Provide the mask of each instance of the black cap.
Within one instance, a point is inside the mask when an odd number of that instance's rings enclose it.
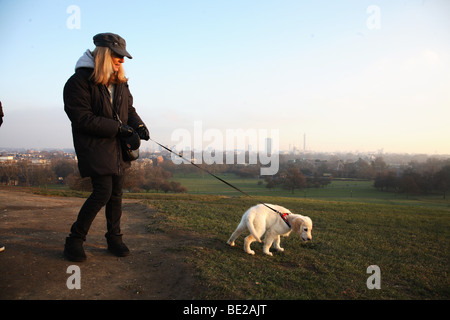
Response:
[[[101,47],[106,47],[110,48],[113,52],[120,56],[125,56],[129,58],[130,59],[132,59],[132,56],[127,52],[126,47],[126,42],[123,38],[116,34],[110,33],[101,33],[94,36],[93,39],[95,45]]]

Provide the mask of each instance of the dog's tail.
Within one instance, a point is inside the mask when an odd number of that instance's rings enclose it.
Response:
[[[253,223],[254,219],[254,216],[251,214],[250,214],[247,221],[247,227],[251,234],[256,240],[257,241],[261,243],[262,242],[261,240],[257,234],[256,230]]]

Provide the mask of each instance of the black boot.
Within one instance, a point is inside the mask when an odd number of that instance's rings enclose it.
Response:
[[[86,260],[86,255],[83,248],[83,239],[79,238],[72,237],[68,237],[67,236],[64,250],[64,254],[66,258],[70,261],[77,262],[82,262]]]
[[[107,234],[105,236],[107,240],[108,247],[108,251],[119,257],[123,257],[127,256],[131,253],[130,252],[128,248],[122,241],[122,234],[113,235]]]

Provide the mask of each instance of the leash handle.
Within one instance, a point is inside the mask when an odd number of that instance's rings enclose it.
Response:
[[[192,160],[189,160],[165,146],[154,140],[150,138],[150,140],[171,153],[177,156],[190,163],[196,167],[206,172],[210,175],[229,186],[241,193],[251,198],[253,198],[252,196],[226,181],[216,175],[212,173],[208,170],[195,164]],[[264,203],[262,203],[264,206],[279,214],[282,220],[286,223],[289,228],[291,228],[290,224],[287,220],[285,216],[287,214],[284,214],[273,208]]]

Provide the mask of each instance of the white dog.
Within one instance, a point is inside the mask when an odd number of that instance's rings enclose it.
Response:
[[[251,242],[256,241],[261,242],[261,238],[265,233],[265,238],[263,248],[263,252],[268,255],[273,256],[269,250],[272,244],[277,251],[285,251],[280,246],[280,235],[287,236],[293,231],[299,234],[304,242],[312,239],[311,230],[312,232],[312,220],[308,217],[292,213],[287,209],[280,206],[269,204],[259,204],[252,207],[245,212],[238,226],[227,242],[231,246],[235,246],[234,242],[239,236],[243,232],[247,229],[251,234],[245,238],[244,245],[244,251],[254,256],[255,252],[250,248]],[[286,224],[278,213],[265,206],[266,205],[284,214],[291,227]]]

